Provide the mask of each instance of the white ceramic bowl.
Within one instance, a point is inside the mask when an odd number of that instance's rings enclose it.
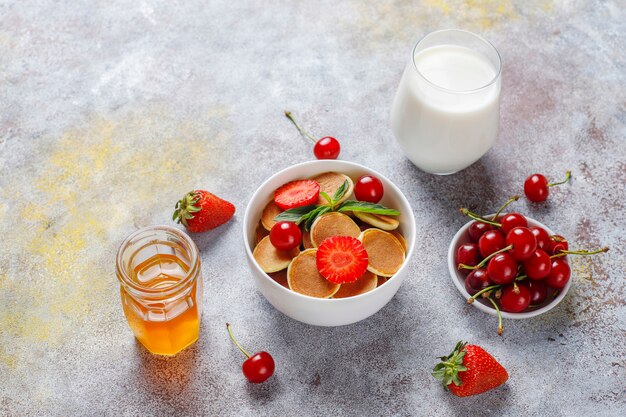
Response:
[[[245,212],[243,226],[243,235],[246,254],[256,285],[267,300],[277,309],[293,319],[309,324],[321,326],[337,326],[355,323],[374,314],[390,301],[407,275],[407,264],[413,253],[416,234],[416,226],[411,206],[401,191],[382,174],[358,164],[339,160],[317,160],[298,164],[285,169],[272,176],[259,187],[250,200]],[[381,286],[367,293],[352,297],[339,299],[323,299],[302,295],[285,288],[273,280],[259,267],[252,254],[255,237],[255,230],[264,207],[273,197],[274,191],[283,184],[298,179],[308,178],[329,171],[339,172],[350,176],[355,182],[363,174],[373,174],[382,181],[384,188],[384,196],[380,203],[388,207],[401,211],[399,229],[406,239],[408,246],[405,262],[397,273]]]
[[[466,275],[457,269],[456,260],[456,251],[460,245],[471,242],[468,232],[468,229],[473,220],[471,220],[458,230],[453,238],[448,251],[448,265],[451,278],[453,282],[465,300],[471,297],[465,287],[464,282]],[[533,317],[544,313],[550,310],[560,303],[571,287],[572,279],[570,279],[563,290],[553,300],[544,302],[541,306],[532,307],[527,311],[519,313],[501,312],[503,318],[516,319],[523,319]],[[496,311],[488,301],[484,300],[479,297],[472,305],[482,311],[492,315],[497,315]],[[552,230],[543,224],[533,219],[526,217],[529,227],[536,226],[544,228],[551,236],[555,234]]]

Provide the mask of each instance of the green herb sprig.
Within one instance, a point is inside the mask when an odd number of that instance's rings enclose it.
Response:
[[[348,200],[342,203],[339,202],[348,189],[349,185],[347,180],[336,190],[332,198],[326,192],[320,192],[320,195],[329,203],[326,205],[309,205],[286,210],[275,217],[275,221],[286,221],[293,222],[297,224],[304,222],[305,230],[308,231],[316,218],[328,212],[334,211],[341,212],[360,212],[383,215],[393,216],[397,216],[401,214],[398,210],[388,208],[382,205],[362,201]]]

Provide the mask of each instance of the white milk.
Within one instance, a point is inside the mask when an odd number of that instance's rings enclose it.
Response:
[[[487,58],[469,48],[453,45],[441,45],[419,50],[404,71],[391,111],[391,123],[394,134],[405,153],[414,164],[426,172],[438,174],[451,174],[469,166],[487,152],[495,141],[498,131],[500,79],[492,83],[498,71]]]

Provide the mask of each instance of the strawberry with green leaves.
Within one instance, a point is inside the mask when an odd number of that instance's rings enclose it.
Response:
[[[453,352],[448,356],[441,357],[442,362],[438,363],[434,368],[432,374],[437,379],[442,381],[443,385],[455,395],[461,397],[474,395],[482,393],[502,385],[508,378],[508,372],[492,356],[479,346],[469,344],[459,341],[455,347]]]
[[[231,219],[235,212],[235,206],[231,203],[218,197],[213,194],[203,190],[195,190],[188,193],[180,200],[176,204],[173,216],[173,220],[184,225],[189,232],[203,232],[217,227],[225,223]]]

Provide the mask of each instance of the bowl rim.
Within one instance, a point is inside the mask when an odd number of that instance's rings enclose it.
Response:
[[[246,254],[254,268],[261,274],[273,285],[289,296],[294,296],[301,299],[316,302],[337,304],[354,302],[354,301],[377,296],[381,291],[382,286],[379,286],[372,290],[365,293],[350,297],[336,299],[330,298],[318,298],[298,293],[282,286],[261,269],[253,256],[248,233],[248,227],[251,220],[252,203],[260,198],[260,190],[275,178],[288,172],[303,167],[325,163],[336,164],[346,166],[365,171],[362,175],[369,174],[374,175],[388,183],[396,196],[409,210],[405,215],[408,229],[412,230],[413,238],[408,244],[408,249],[405,254],[405,259],[401,267],[393,276],[388,278],[388,281],[400,276],[408,266],[409,261],[414,251],[417,229],[412,206],[402,191],[386,176],[375,170],[358,163],[342,160],[313,160],[299,163],[285,168],[277,172],[269,177],[258,186],[246,206],[243,223],[243,237]],[[286,179],[286,181],[292,181],[298,178]],[[341,172],[339,168],[336,172]],[[328,172],[326,170],[320,172]]]
[[[454,284],[461,294],[466,300],[471,297],[465,288],[464,284],[460,278],[460,274],[457,269],[455,263],[455,253],[459,242],[464,233],[466,233],[469,226],[474,220],[470,220],[458,230],[452,239],[448,251],[448,267],[451,278]],[[514,313],[501,311],[502,318],[513,319],[524,319],[534,317],[542,314],[554,308],[561,302],[568,292],[572,283],[571,277],[566,285],[556,298],[544,306],[534,310],[526,312]],[[550,235],[555,235],[554,231],[541,222],[527,216],[523,216],[528,220],[529,227],[536,226],[544,228]],[[498,315],[495,309],[476,301],[471,305],[478,309],[491,315]],[[491,217],[494,213],[484,217]],[[502,216],[508,213],[501,213]]]

